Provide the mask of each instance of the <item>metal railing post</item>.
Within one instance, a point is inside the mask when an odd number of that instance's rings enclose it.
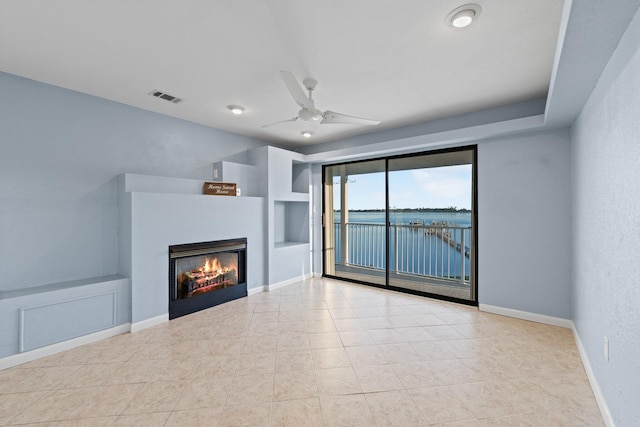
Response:
[[[465,282],[466,257],[465,234],[465,230],[461,228],[461,247],[460,251],[461,257],[461,282],[464,286]]]
[[[394,244],[395,256],[395,272],[398,273],[398,262],[399,258],[398,249],[398,228],[395,224],[394,226],[394,230],[395,238]]]

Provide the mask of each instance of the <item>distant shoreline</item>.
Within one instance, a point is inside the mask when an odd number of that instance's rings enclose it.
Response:
[[[457,208],[451,207],[449,208],[403,208],[389,209],[390,212],[427,212],[450,213],[469,213],[472,211],[470,209],[462,208]],[[385,212],[385,209],[349,209],[349,212]],[[341,212],[337,208],[334,212]]]

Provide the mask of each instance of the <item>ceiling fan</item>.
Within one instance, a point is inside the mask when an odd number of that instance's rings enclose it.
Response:
[[[300,120],[314,122],[318,122],[321,124],[347,124],[370,125],[378,125],[380,121],[351,116],[328,110],[323,112],[316,108],[312,97],[312,93],[318,83],[315,79],[307,78],[303,80],[303,84],[309,93],[307,97],[293,74],[289,71],[280,71],[281,77],[291,95],[295,101],[301,108],[296,117],[262,126],[265,127],[281,123],[290,122]]]

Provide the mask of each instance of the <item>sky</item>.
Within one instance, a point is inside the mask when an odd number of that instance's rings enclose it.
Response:
[[[400,171],[393,171],[389,173],[389,191],[390,197],[389,204],[390,208],[443,208],[452,207],[471,209],[472,175],[472,165],[451,166]],[[385,209],[385,183],[384,172],[356,175],[349,175],[349,210],[378,209]],[[334,190],[334,208],[338,209],[340,205],[339,196],[339,186],[335,185]]]

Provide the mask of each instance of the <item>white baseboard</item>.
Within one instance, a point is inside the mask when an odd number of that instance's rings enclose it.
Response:
[[[137,322],[131,324],[131,330],[130,328],[131,333],[134,333],[144,329],[158,325],[169,321],[169,314],[167,313],[162,315],[147,319]]]
[[[284,281],[268,285],[268,292],[271,292],[276,290],[287,286],[301,281],[304,279],[300,278],[293,278],[295,279],[291,279]]]
[[[544,315],[496,306],[484,304],[479,304],[479,310],[490,313],[536,322],[571,329],[573,324],[571,320],[567,319]]]
[[[312,277],[311,273],[306,275],[300,276],[290,279],[269,285],[268,286],[268,291],[270,292],[281,288],[292,284],[301,282]]]
[[[247,288],[247,292],[248,296],[254,295],[259,293],[268,291],[268,287],[266,286],[258,286],[248,289]]]
[[[0,359],[0,370],[2,370],[38,359],[52,355],[84,345],[125,333],[129,332],[131,328],[131,323],[126,323],[115,327],[50,345],[25,352],[5,357]]]
[[[606,426],[609,427],[615,427],[614,421],[606,403],[604,396],[592,369],[590,363],[588,356],[573,322],[571,322],[571,327],[579,352],[581,358],[589,381],[597,403]]]
[[[263,292],[267,292],[274,291],[283,287],[296,283],[298,283],[307,279],[315,277],[322,277],[319,275],[310,273],[304,275],[269,285],[259,286],[251,288],[247,290],[248,296],[254,295]]]

